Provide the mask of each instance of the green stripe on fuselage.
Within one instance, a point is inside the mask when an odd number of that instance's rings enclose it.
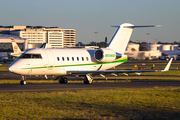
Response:
[[[25,69],[36,69],[47,68],[51,68],[64,67],[68,67],[79,66],[83,66],[96,65],[110,64],[117,63],[123,63],[127,61],[127,57],[125,58],[118,59],[112,62],[108,62],[98,63],[93,63],[81,64],[67,65],[61,65],[55,66],[41,67],[36,67],[26,68],[22,68]]]

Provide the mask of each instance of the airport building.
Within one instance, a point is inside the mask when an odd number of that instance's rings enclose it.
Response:
[[[50,47],[55,48],[60,48],[75,47],[76,41],[76,30],[74,29],[62,29],[59,27],[51,27],[33,26],[0,26],[0,34],[6,34],[18,36],[20,37],[28,40],[28,45],[27,49],[32,48],[38,47],[43,43],[47,43]]]
[[[64,32],[54,31],[48,31],[48,42],[51,46],[52,47],[64,48],[64,34],[63,36]]]
[[[20,49],[24,51],[24,49],[26,46],[26,39],[21,38],[21,37],[10,35],[3,35],[5,34],[1,35],[0,33],[0,52],[13,52],[11,40],[11,38],[14,38]]]
[[[2,61],[4,59],[9,59],[8,53],[13,52],[12,44],[11,39],[13,37],[21,50],[24,51],[24,47],[25,49],[27,45],[26,42],[28,40],[19,37],[17,36],[10,35],[0,34],[0,61]]]
[[[154,43],[152,44],[148,44],[146,51],[141,51],[139,50],[140,46],[139,44],[129,43],[127,47],[127,50],[125,52],[126,55],[128,55],[128,58],[132,60],[133,59],[139,59],[143,60],[147,59],[149,60],[156,59],[160,59],[163,54],[166,54],[170,56],[168,57],[174,57],[172,58],[177,59],[178,55],[180,55],[179,53],[180,53],[179,49],[179,45],[174,45],[168,44],[162,45],[164,44],[158,44]]]

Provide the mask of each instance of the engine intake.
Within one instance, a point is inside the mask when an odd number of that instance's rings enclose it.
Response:
[[[116,52],[110,49],[104,48],[100,48],[102,49],[97,49],[94,54],[94,58],[99,62],[111,62],[115,60],[116,58]]]

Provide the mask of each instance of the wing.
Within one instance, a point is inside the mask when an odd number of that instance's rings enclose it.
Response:
[[[134,73],[149,72],[161,72],[168,71],[172,62],[173,58],[172,57],[166,66],[164,70],[114,70],[100,71],[67,71],[67,74],[70,75],[79,75],[92,74],[96,75],[103,74],[109,74],[124,73]]]

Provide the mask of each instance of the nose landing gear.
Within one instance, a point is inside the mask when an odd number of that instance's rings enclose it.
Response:
[[[21,76],[21,80],[20,83],[21,85],[25,85],[26,83],[26,76]]]

